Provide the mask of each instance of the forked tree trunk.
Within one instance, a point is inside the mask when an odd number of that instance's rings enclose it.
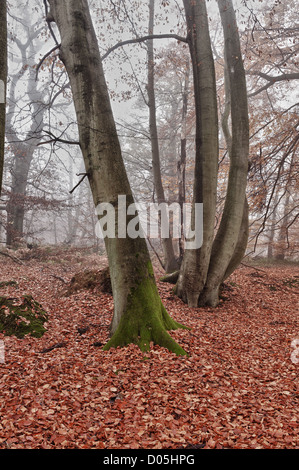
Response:
[[[196,117],[196,148],[193,199],[193,203],[203,203],[203,243],[201,247],[196,249],[186,249],[177,284],[177,293],[190,307],[198,307],[199,297],[205,285],[214,235],[214,229],[216,205],[218,159],[218,124],[215,71],[210,39],[207,13],[205,1],[199,0],[184,0],[184,4],[187,23],[189,43],[193,69]]]
[[[244,211],[245,205],[248,166],[249,144],[249,127],[247,97],[246,81],[234,8],[231,0],[218,0],[218,4],[223,28],[225,44],[225,54],[231,101],[231,110],[232,130],[230,154],[230,166],[227,191],[224,209],[218,231],[214,241],[206,285],[199,304],[215,306],[219,301],[219,288],[224,279],[233,257],[238,243]]]
[[[6,108],[5,104],[6,98],[7,68],[7,11],[6,0],[0,0],[0,193],[1,195],[3,173],[4,159],[5,137],[5,122]]]
[[[177,294],[192,307],[205,305],[216,306],[219,301],[219,289],[223,281],[236,267],[242,258],[246,248],[248,232],[248,207],[245,195],[248,167],[249,133],[246,82],[235,15],[231,0],[218,0],[225,40],[225,54],[227,65],[227,85],[230,92],[231,103],[232,135],[228,141],[230,156],[230,167],[226,200],[220,226],[214,239],[218,154],[219,150],[218,135],[217,98],[213,58],[211,48],[205,0],[184,0],[193,68],[196,112],[196,154],[194,196],[194,202],[203,202],[203,243],[201,248],[196,250],[186,250],[177,285]]]
[[[133,198],[122,157],[101,60],[97,40],[91,19],[87,0],[48,0],[51,8],[47,21],[55,21],[59,29],[61,40],[61,58],[69,75],[78,124],[80,144],[93,197],[95,207],[102,203],[111,203],[115,208],[116,238],[105,238],[106,248],[109,264],[114,303],[114,312],[111,328],[112,336],[104,349],[135,343],[143,350],[148,349],[151,341],[179,354],[187,354],[171,337],[167,331],[181,326],[169,317],[161,301],[157,289],[147,246],[144,238],[122,238],[121,227],[118,223],[118,195],[126,196],[127,205],[133,203]],[[128,216],[124,222],[130,221]]]

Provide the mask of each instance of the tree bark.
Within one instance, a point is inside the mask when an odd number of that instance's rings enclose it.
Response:
[[[242,220],[238,238],[234,252],[224,275],[223,281],[231,275],[241,262],[246,251],[249,233],[249,207],[247,197],[245,197]],[[225,99],[225,105],[221,120],[223,132],[227,147],[227,149],[230,161],[232,160],[232,139],[231,130],[229,124],[229,119],[231,112],[231,94],[226,51],[224,51],[225,62],[224,65],[224,77]]]
[[[232,0],[218,0],[218,4],[224,33],[225,45],[225,53],[231,99],[231,109],[232,133],[230,155],[231,159],[227,191],[224,209],[219,228],[214,241],[207,280],[203,294],[201,295],[200,304],[215,306],[219,301],[219,289],[234,254],[239,237],[244,210],[248,168],[249,142],[249,126],[246,82],[238,31]]]
[[[187,134],[186,130],[187,122],[188,97],[189,93],[190,71],[190,62],[187,58],[185,72],[183,93],[182,100],[181,128],[180,151],[180,156],[177,167],[178,179],[178,201],[180,205],[181,215],[181,237],[179,240],[179,250],[180,262],[182,261],[184,253],[184,229],[183,225],[184,215],[184,205],[186,201],[186,190],[185,186],[186,172],[187,148]]]
[[[149,124],[152,153],[152,165],[154,182],[154,186],[156,197],[156,202],[160,205],[161,203],[161,212],[164,211],[163,216],[164,221],[168,218],[165,196],[162,180],[159,143],[156,114],[155,83],[155,71],[154,58],[153,39],[147,40],[148,68],[148,81],[147,86],[149,114]],[[172,272],[178,269],[179,266],[174,251],[171,234],[167,237],[163,237],[163,233],[161,240],[163,249],[164,261],[164,268],[166,273]],[[153,35],[154,23],[155,0],[149,0],[149,35]]]
[[[203,203],[203,243],[201,247],[196,249],[186,249],[184,256],[176,289],[177,293],[189,306],[194,307],[198,306],[199,297],[204,287],[206,280],[214,235],[214,229],[216,206],[217,178],[218,166],[218,126],[217,105],[216,84],[214,63],[210,40],[207,11],[205,2],[201,0],[184,0],[184,4],[188,31],[188,39],[192,62],[193,71],[196,117],[196,148],[194,182],[193,203]],[[191,223],[194,224],[193,216]]]
[[[275,257],[278,260],[284,260],[285,258],[288,245],[288,232],[289,212],[290,194],[288,191],[285,196],[284,202],[284,206],[283,217],[281,222],[281,226],[279,232],[277,243],[277,248],[276,252]]]
[[[16,245],[23,236],[24,218],[26,213],[25,202],[29,174],[31,165],[37,145],[40,141],[44,124],[43,119],[46,108],[43,104],[43,92],[38,89],[36,78],[35,64],[33,59],[35,51],[33,41],[37,33],[34,26],[28,25],[27,30],[28,34],[23,43],[18,40],[18,47],[22,57],[21,69],[11,78],[8,105],[7,130],[7,139],[14,156],[13,164],[11,172],[12,177],[9,200],[7,204],[7,228],[6,245],[11,246]],[[27,68],[29,71],[29,77],[27,87],[27,95],[30,102],[31,110],[31,126],[24,139],[20,138],[13,122],[17,101],[15,91],[18,84]]]
[[[49,0],[50,10],[47,21],[55,21],[59,29],[61,40],[61,58],[69,75],[77,119],[81,149],[94,201],[95,207],[102,203],[111,203],[115,208],[115,218],[116,234],[115,238],[105,238],[114,302],[114,313],[111,325],[111,337],[104,349],[135,343],[143,350],[149,349],[151,341],[179,354],[187,354],[171,337],[167,331],[181,326],[170,318],[163,305],[159,296],[145,239],[141,237],[131,238],[122,234],[122,228],[118,223],[118,195],[126,196],[126,206],[134,202],[123,160],[98,46],[97,40],[91,19],[87,0],[67,0],[62,3],[58,0]],[[134,217],[127,216],[126,225]]]
[[[5,125],[6,107],[5,103],[6,99],[7,69],[7,9],[6,0],[0,0],[0,29],[1,33],[0,38],[0,100],[0,195],[2,188],[3,171],[4,161],[5,137]]]
[[[272,214],[271,219],[270,232],[268,237],[267,248],[267,257],[269,260],[273,259],[273,252],[275,235],[275,231],[277,220],[278,199],[278,191],[276,191],[275,194],[273,204]]]

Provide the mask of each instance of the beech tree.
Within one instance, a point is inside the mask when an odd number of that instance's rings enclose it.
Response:
[[[133,342],[138,344],[141,349],[147,349],[151,341],[161,345],[178,354],[185,353],[168,334],[167,330],[182,327],[171,319],[165,309],[158,294],[148,250],[143,237],[131,238],[127,236],[122,238],[118,217],[118,195],[126,195],[126,209],[134,200],[123,161],[97,40],[86,0],[68,0],[62,5],[56,0],[49,0],[50,8],[47,18],[48,23],[56,22],[61,37],[60,56],[69,76],[77,118],[80,145],[95,207],[102,203],[111,203],[115,208],[116,238],[105,237],[114,301],[114,313],[111,326],[111,339],[104,348],[120,346]],[[184,0],[188,34],[187,40],[190,50],[193,68],[196,120],[196,153],[193,203],[203,203],[204,219],[203,242],[201,249],[186,249],[177,285],[177,294],[192,306],[217,304],[220,285],[241,254],[236,255],[242,236],[245,202],[245,194],[248,164],[248,114],[245,76],[234,9],[231,0],[218,0],[224,33],[228,83],[230,92],[232,121],[230,155],[231,162],[226,201],[218,233],[214,236],[217,189],[217,177],[219,148],[218,137],[218,116],[215,71],[210,39],[206,3],[201,0]],[[126,214],[126,228],[133,217]],[[99,214],[100,222],[103,214]]]
[[[47,21],[56,23],[61,37],[60,55],[69,76],[77,119],[80,145],[93,197],[95,207],[102,203],[111,203],[116,209],[116,238],[105,238],[114,302],[114,313],[111,326],[112,337],[105,346],[106,349],[132,343],[138,344],[141,349],[148,349],[151,342],[161,345],[178,354],[185,354],[184,350],[173,340],[167,331],[182,327],[170,317],[163,305],[159,296],[146,243],[144,238],[121,237],[121,228],[118,224],[118,195],[126,196],[127,206],[134,203],[133,197],[123,161],[97,40],[91,18],[87,0],[66,0],[63,4],[58,0],[49,0],[50,10],[47,16]],[[136,216],[126,216],[125,227]]]
[[[5,126],[6,118],[5,120],[6,110],[5,100],[6,94],[7,72],[7,9],[6,0],[0,0],[0,32],[1,30],[0,39],[0,193],[1,195],[3,173],[4,159],[5,137]]]
[[[9,199],[7,205],[7,231],[6,242],[8,246],[14,246],[23,236],[23,231],[25,212],[25,199],[28,187],[28,180],[30,172],[30,168],[39,142],[40,142],[44,125],[43,121],[46,108],[44,101],[44,90],[38,89],[37,85],[34,58],[34,52],[35,46],[34,41],[42,29],[37,29],[35,24],[31,25],[28,21],[26,32],[27,37],[22,41],[16,38],[15,42],[20,53],[21,59],[19,70],[11,77],[8,104],[7,131],[7,139],[13,154],[13,161],[11,171],[11,181]],[[28,73],[27,86],[27,95],[30,105],[31,124],[29,129],[25,134],[20,136],[20,124],[18,121],[16,112],[18,100],[16,92],[17,86],[27,72]],[[28,12],[28,8],[24,9]]]
[[[207,12],[205,2],[198,0],[194,1],[184,0],[188,31],[190,49],[193,67],[196,116],[196,158],[194,180],[194,203],[203,203],[203,246],[196,250],[186,250],[177,285],[177,294],[191,306],[207,305],[216,306],[219,301],[219,290],[224,280],[235,268],[241,260],[246,248],[246,232],[247,207],[245,198],[247,181],[249,146],[249,127],[246,82],[237,24],[232,0],[218,0],[225,43],[225,55],[228,85],[230,94],[231,128],[230,167],[225,204],[220,224],[214,238],[214,230],[216,205],[219,144],[218,139],[218,118],[215,70],[210,38]]]

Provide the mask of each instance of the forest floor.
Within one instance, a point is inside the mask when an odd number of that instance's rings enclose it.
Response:
[[[65,287],[75,273],[88,269],[107,266],[105,258],[74,251],[49,256],[23,256],[23,265],[8,258],[0,257],[0,281],[17,281],[17,285],[3,286],[0,290],[0,296],[21,297],[29,294],[42,305],[49,315],[45,334],[39,339],[27,335],[22,339],[0,333],[0,339],[5,349],[5,358],[0,365],[0,449],[223,449],[299,449],[299,392],[298,387],[299,365],[299,353],[294,340],[299,340],[299,266],[242,266],[228,279],[220,305],[216,308],[190,309],[171,293],[173,285],[157,282],[165,306],[173,318],[192,329],[170,332],[174,339],[189,353],[189,357],[178,357],[157,346],[153,346],[149,352],[143,353],[134,345],[104,352],[101,347],[107,341],[113,310],[113,300],[110,294],[98,292],[94,289],[83,289],[65,296]]]

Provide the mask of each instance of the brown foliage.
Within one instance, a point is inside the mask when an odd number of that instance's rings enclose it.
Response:
[[[241,266],[227,281],[222,300],[217,308],[189,308],[173,295],[171,284],[158,282],[159,291],[164,304],[173,318],[191,327],[191,330],[178,330],[170,334],[189,352],[189,357],[179,357],[156,345],[146,354],[133,345],[104,352],[98,345],[106,342],[109,336],[109,327],[113,311],[113,297],[109,294],[99,294],[96,290],[82,289],[67,297],[60,296],[62,276],[68,283],[83,266],[73,261],[54,264],[45,269],[45,263],[31,259],[27,266],[15,264],[12,260],[1,259],[0,281],[15,280],[19,285],[2,285],[1,295],[13,296],[31,293],[49,313],[46,333],[39,339],[28,336],[22,339],[0,336],[5,346],[5,362],[0,365],[1,416],[0,429],[0,448],[23,449],[63,449],[67,448],[114,449],[245,448],[298,449],[298,365],[292,358],[294,339],[299,338],[298,323],[298,268],[285,266],[254,268]]]

